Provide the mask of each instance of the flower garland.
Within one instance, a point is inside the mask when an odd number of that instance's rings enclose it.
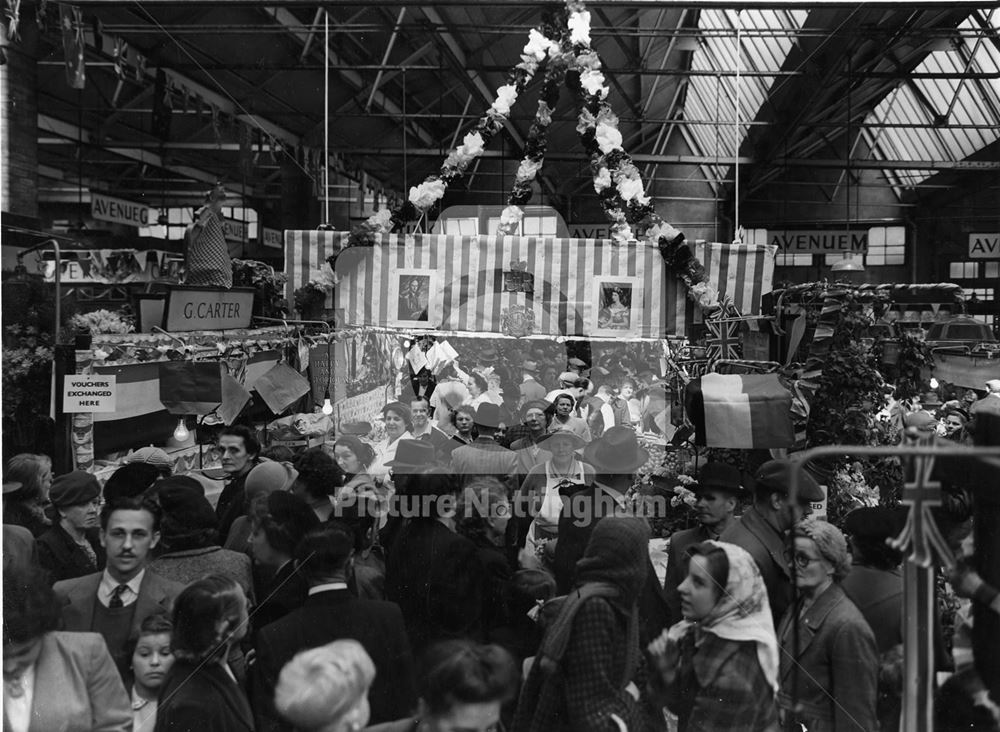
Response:
[[[512,69],[488,111],[447,157],[438,174],[433,174],[409,190],[408,200],[396,209],[379,211],[350,233],[348,246],[372,245],[377,235],[401,230],[406,223],[424,214],[442,199],[449,183],[462,174],[482,152],[509,117],[511,108],[546,58],[550,61],[539,105],[507,205],[500,217],[499,234],[508,236],[517,230],[524,213],[520,207],[531,199],[531,185],[540,170],[545,150],[545,137],[558,97],[558,86],[563,78],[580,100],[577,131],[591,159],[595,190],[611,223],[611,236],[619,244],[636,240],[635,229],[641,230],[643,241],[657,246],[664,260],[686,286],[689,297],[707,311],[721,308],[718,294],[710,284],[704,267],[694,256],[682,233],[656,214],[639,171],[624,148],[618,119],[605,101],[609,94],[599,56],[591,47],[591,16],[580,0],[567,0],[566,7],[545,18],[540,26],[531,30],[519,63]],[[295,292],[296,305],[329,294],[318,279]]]

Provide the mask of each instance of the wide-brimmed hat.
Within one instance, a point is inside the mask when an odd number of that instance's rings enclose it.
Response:
[[[490,346],[483,349],[478,356],[478,361],[488,363],[494,362],[499,359],[496,349]]]
[[[397,472],[414,472],[418,469],[435,465],[436,452],[432,443],[418,439],[401,439],[397,445],[394,459],[384,464]]]
[[[743,491],[741,472],[730,464],[712,461],[707,463],[699,470],[696,485],[692,486],[692,491],[696,493],[700,490],[723,490],[739,496]]]
[[[614,426],[605,431],[602,436],[585,447],[583,453],[583,459],[593,467],[597,473],[612,474],[621,474],[633,472],[649,460],[649,452],[639,445],[635,433],[631,428]]]
[[[536,441],[536,445],[540,445],[546,441],[556,437],[562,437],[570,439],[573,442],[574,450],[579,450],[588,444],[580,435],[568,429],[557,429],[542,436]]]
[[[495,429],[500,425],[500,407],[490,402],[484,402],[478,405],[474,419],[476,425]]]

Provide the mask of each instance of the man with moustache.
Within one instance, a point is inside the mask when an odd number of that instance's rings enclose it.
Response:
[[[101,633],[127,687],[130,661],[127,653],[130,643],[138,638],[141,624],[146,617],[157,612],[170,612],[175,597],[183,589],[183,585],[160,577],[146,569],[152,550],[159,542],[159,509],[155,504],[140,497],[122,497],[105,504],[100,517],[100,541],[107,554],[107,565],[104,571],[58,582],[53,586],[57,599],[61,602],[64,630],[76,632],[96,632]]]

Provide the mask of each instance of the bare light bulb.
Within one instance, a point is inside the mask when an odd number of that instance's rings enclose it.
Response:
[[[173,433],[173,437],[179,442],[184,442],[190,437],[190,433],[186,425],[185,420],[182,416],[178,421],[178,423]]]
[[[939,387],[939,383],[937,379],[933,377],[929,379],[929,385],[931,389],[936,389]]]
[[[324,401],[321,410],[323,414],[328,416],[333,413],[333,407],[330,396],[329,390],[326,390],[324,396]]]

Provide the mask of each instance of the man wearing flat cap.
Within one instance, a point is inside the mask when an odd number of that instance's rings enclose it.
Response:
[[[786,535],[796,522],[811,512],[810,503],[823,501],[824,496],[821,487],[806,470],[801,470],[795,506],[789,504],[788,497],[793,460],[785,458],[764,462],[755,475],[754,501],[739,520],[722,533],[720,540],[740,546],[754,557],[765,583],[776,628],[792,599],[791,573],[784,556]]]
[[[696,527],[675,532],[670,539],[664,587],[664,594],[669,612],[668,627],[682,620],[680,595],[677,589],[686,576],[688,559],[685,552],[693,545],[708,540],[719,540],[720,535],[739,519],[735,517],[735,511],[743,491],[740,472],[736,467],[721,462],[707,462],[699,472],[696,484],[690,488],[698,496],[695,505],[699,523]]]
[[[451,466],[462,487],[479,476],[493,476],[510,486],[513,482],[518,458],[514,452],[498,443],[495,438],[501,421],[500,406],[485,401],[477,407],[474,421],[478,436],[471,444],[456,448],[451,454]]]
[[[105,562],[105,553],[98,536],[101,489],[96,476],[80,470],[56,477],[50,489],[50,499],[59,517],[58,521],[36,540],[39,564],[48,571],[53,582],[79,577],[103,570]]]

